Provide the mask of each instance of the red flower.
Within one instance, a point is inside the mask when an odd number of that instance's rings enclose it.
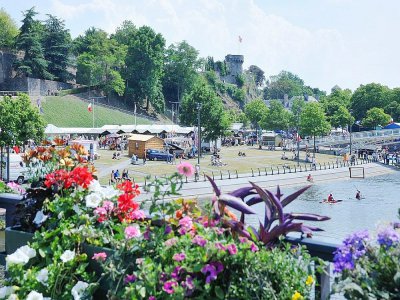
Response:
[[[118,205],[119,209],[123,212],[127,212],[131,210],[135,211],[136,210],[139,208],[139,204],[133,200],[134,196],[135,195],[131,194],[124,193],[118,197]]]

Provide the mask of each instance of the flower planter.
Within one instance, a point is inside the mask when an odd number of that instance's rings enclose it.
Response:
[[[5,249],[7,254],[11,254],[13,253],[19,248],[27,244],[27,243],[32,241],[33,237],[34,234],[18,230],[18,228],[14,228],[8,227],[5,231]]]
[[[14,225],[14,214],[16,207],[16,205],[20,203],[22,201],[23,197],[20,195],[8,193],[4,193],[0,194],[0,208],[2,208],[6,209],[6,227],[9,227]]]

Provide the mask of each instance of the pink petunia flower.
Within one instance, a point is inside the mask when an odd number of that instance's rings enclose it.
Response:
[[[195,244],[200,245],[198,246],[204,247],[206,245],[207,241],[207,240],[202,237],[203,236],[197,235],[192,239],[192,243]]]
[[[166,281],[163,286],[163,290],[167,293],[169,294],[173,294],[175,291],[174,292],[174,287],[178,286],[178,283],[176,281],[168,280],[170,281]]]
[[[130,214],[130,218],[133,220],[144,220],[146,217],[145,212],[141,210],[135,210],[137,211],[132,211]]]
[[[237,248],[235,244],[229,244],[227,247],[227,249],[230,254],[230,255],[234,255],[237,254]]]
[[[125,228],[125,238],[129,240],[129,239],[136,238],[140,237],[141,235],[140,228],[136,223]]]
[[[95,253],[92,258],[94,260],[101,261],[105,261],[107,257],[107,254],[104,252],[98,252],[100,253]]]
[[[216,249],[221,250],[219,251],[223,251],[227,250],[226,246],[225,246],[221,243],[220,242],[216,242],[214,245]]]
[[[103,203],[102,207],[109,212],[112,212],[114,208],[114,203],[110,201],[103,201]]]
[[[259,249],[258,246],[253,243],[252,243],[250,247],[250,249],[252,252],[256,252],[260,250]]]
[[[174,253],[173,260],[174,260],[178,262],[183,261],[186,257],[185,253],[176,253],[175,255]]]
[[[188,216],[185,216],[185,217],[179,220],[179,225],[181,226],[179,230],[178,230],[181,235],[185,235],[184,234],[192,229],[193,223],[192,219]]]
[[[174,238],[171,238],[165,241],[164,244],[165,246],[170,247],[174,246],[178,241],[177,238],[173,237]]]
[[[185,175],[186,177],[190,177],[194,175],[194,170],[195,172],[193,165],[187,162],[181,162],[177,167],[178,173],[182,175]]]
[[[247,243],[248,241],[249,240],[245,237],[239,237],[240,244],[241,243]]]

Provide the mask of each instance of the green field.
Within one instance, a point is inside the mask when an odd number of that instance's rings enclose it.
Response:
[[[88,103],[83,101],[76,97],[67,95],[62,97],[54,96],[42,97],[43,117],[47,123],[60,127],[92,127],[92,113],[87,110]],[[134,124],[134,116],[115,110],[98,106],[94,106],[95,122],[95,127],[100,127],[104,125],[125,125]],[[143,118],[137,117],[137,124],[151,124],[154,122]]]

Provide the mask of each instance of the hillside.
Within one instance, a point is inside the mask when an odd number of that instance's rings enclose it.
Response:
[[[54,96],[42,97],[43,116],[46,122],[61,127],[92,127],[92,113],[87,110],[88,104],[76,97],[69,95],[61,97]],[[95,127],[100,127],[107,124],[110,125],[116,124],[117,125],[123,125],[134,124],[134,116],[132,115],[115,110],[99,106],[94,107],[95,121]],[[137,117],[137,124],[151,124],[155,122],[143,118]]]

